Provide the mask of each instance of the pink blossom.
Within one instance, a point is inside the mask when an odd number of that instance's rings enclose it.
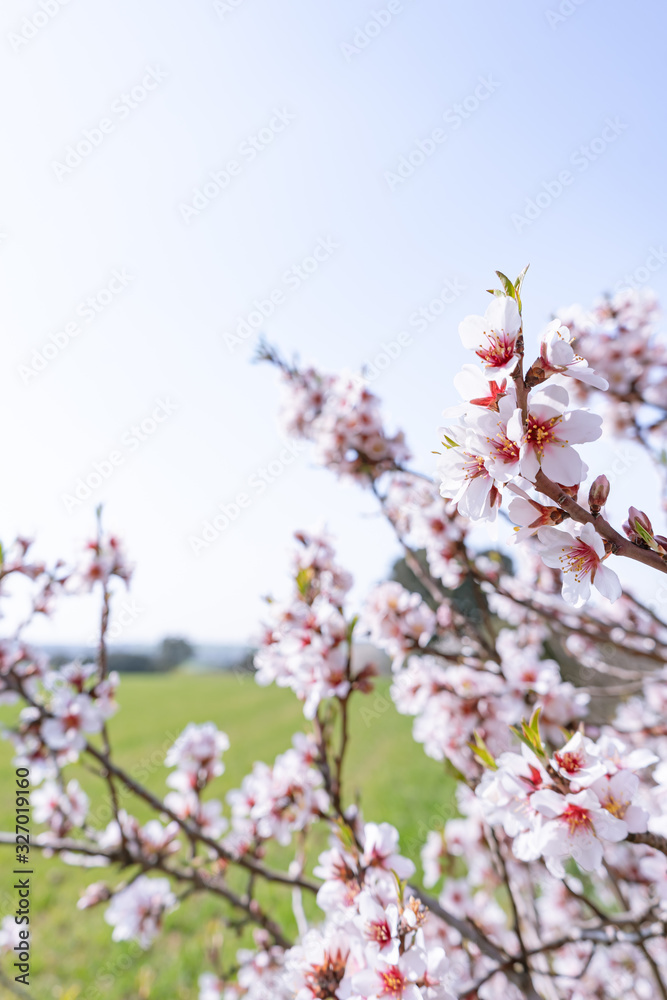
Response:
[[[547,566],[562,570],[562,592],[564,600],[575,607],[580,607],[590,598],[590,589],[592,584],[604,597],[613,602],[621,596],[621,584],[615,572],[603,564],[606,555],[603,541],[591,523],[562,530],[552,527],[543,527],[538,530],[538,538],[544,547],[539,554]]]
[[[224,773],[224,765],[221,758],[230,745],[228,735],[218,730],[214,723],[209,722],[199,725],[190,723],[167,752],[164,763],[168,767],[176,767],[192,777],[193,786],[202,787],[214,778]]]
[[[378,586],[370,593],[362,620],[369,630],[371,640],[395,659],[413,648],[426,646],[433,634],[435,627],[435,614],[423,600],[419,594],[409,592],[397,581],[389,581]]]
[[[411,948],[395,962],[386,961],[382,956],[378,956],[372,966],[354,975],[351,982],[354,990],[360,993],[369,1000],[422,1000],[422,995],[417,982],[423,981],[426,971],[426,963],[424,953]]]
[[[584,410],[568,410],[569,398],[567,392],[560,386],[552,385],[534,393],[529,397],[526,427],[524,426],[521,410],[517,408],[507,422],[507,437],[520,446],[520,472],[529,482],[534,482],[540,467],[549,478],[563,485],[577,485],[586,477],[586,467],[572,445],[596,440],[601,434],[602,417]]]
[[[160,929],[164,914],[176,907],[176,899],[166,878],[150,878],[141,874],[127,887],[115,893],[105,914],[105,920],[114,928],[112,936],[114,941],[137,940],[143,949],[147,948]]]
[[[363,833],[363,843],[364,847],[361,859],[361,864],[368,867],[372,866],[395,872],[400,879],[411,877],[414,873],[415,867],[412,861],[399,855],[397,851],[399,839],[398,831],[388,823],[384,822],[379,824],[373,823],[366,823]]]
[[[508,296],[494,296],[483,317],[476,315],[468,316],[459,326],[459,333],[464,347],[474,350],[484,365],[489,379],[498,379],[510,375],[516,366],[518,358],[516,351],[517,340],[521,330],[521,319],[515,299]]]
[[[573,339],[567,326],[562,325],[560,319],[555,319],[548,326],[541,336],[540,345],[540,365],[547,376],[553,374],[561,374],[575,378],[597,389],[604,390],[608,389],[608,382],[594,371],[583,357],[577,356],[571,346]]]
[[[103,722],[102,714],[88,694],[72,694],[68,689],[60,689],[54,695],[50,707],[52,717],[45,718],[41,726],[41,734],[46,744],[54,750],[72,749],[78,751],[85,747],[85,733],[96,733],[101,730]]]
[[[484,455],[474,451],[472,446],[467,444],[452,446],[444,441],[445,450],[438,457],[437,468],[440,480],[440,493],[446,499],[452,500],[460,514],[473,520],[495,520],[501,500],[500,494],[495,480],[486,467]]]
[[[562,858],[572,857],[584,871],[595,871],[602,862],[605,842],[615,843],[626,838],[628,831],[627,824],[603,808],[592,790],[586,789],[576,793],[563,795],[547,789],[536,792],[532,797],[531,804],[544,819],[544,826],[536,829],[535,835],[539,852],[544,856],[548,869],[559,878],[563,876]]]
[[[38,823],[48,823],[52,832],[59,837],[64,837],[73,827],[83,827],[88,812],[89,800],[76,780],[72,778],[63,789],[56,781],[48,780],[32,792],[33,819]]]

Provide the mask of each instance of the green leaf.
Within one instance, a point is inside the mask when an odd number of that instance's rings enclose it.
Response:
[[[516,298],[516,290],[514,285],[509,278],[500,271],[495,271],[498,277],[504,290],[504,294],[512,298]]]
[[[522,271],[514,283],[516,300],[518,305],[519,311],[521,314],[522,308],[521,291],[522,285],[528,269],[530,265],[528,263]]]
[[[522,720],[521,725],[521,730],[511,725],[510,730],[539,757],[546,758],[547,755],[540,736],[539,727],[540,708],[536,708],[531,717],[530,721]]]
[[[530,741],[524,734],[521,730],[514,726],[510,726],[510,731],[514,733],[520,741],[532,749],[532,745]]]
[[[532,714],[530,719],[529,726],[530,731],[540,738],[539,727],[539,721],[542,708],[538,705],[534,710]]]
[[[394,869],[390,869],[391,873],[396,881],[398,897],[399,900],[403,900],[403,899],[408,882],[407,879],[400,879]]]
[[[638,519],[635,518],[634,527],[636,531],[647,545],[654,550],[656,548],[656,544],[653,538],[649,533],[640,523]]]
[[[521,292],[522,285],[530,265],[528,263],[521,272],[514,284],[515,289],[517,293]]]
[[[469,742],[467,745],[472,751],[477,760],[484,766],[493,770],[497,770],[497,765],[487,746],[478,731],[473,732],[475,742]]]
[[[457,442],[446,434],[443,437],[442,443],[447,449],[455,448],[459,447]]]
[[[301,595],[305,596],[312,578],[313,573],[312,569],[302,568],[299,571],[296,577],[296,584]]]

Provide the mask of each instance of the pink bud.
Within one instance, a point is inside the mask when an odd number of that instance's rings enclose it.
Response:
[[[600,509],[604,506],[608,498],[610,490],[610,485],[606,475],[600,475],[594,481],[590,488],[588,500],[589,506],[592,512],[599,513]]]
[[[653,538],[653,529],[650,520],[645,512],[641,511],[632,505],[628,512],[628,519],[623,525],[623,529],[626,535],[633,541],[642,544],[646,547],[646,542],[637,530],[637,525]]]

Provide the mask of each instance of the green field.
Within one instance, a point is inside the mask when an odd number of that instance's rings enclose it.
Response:
[[[107,869],[84,870],[67,866],[57,859],[45,859],[33,851],[32,981],[29,995],[40,1000],[92,1000],[102,995],[112,1000],[196,1000],[198,974],[209,969],[205,949],[220,931],[221,901],[202,895],[191,896],[166,920],[164,932],[147,952],[138,953],[136,946],[111,942],[111,929],[103,920],[104,905],[82,913],[75,906],[84,885],[108,877],[112,885],[120,879]],[[256,760],[270,761],[289,746],[293,731],[308,727],[295,697],[284,689],[258,687],[250,677],[223,674],[205,675],[176,674],[146,677],[124,676],[119,691],[120,710],[109,725],[115,760],[129,771],[141,764],[152,773],[144,782],[157,793],[164,796],[167,770],[161,762],[165,750],[188,722],[213,721],[230,736],[231,748],[225,755],[226,773],[212,785],[216,796],[223,799],[226,791],[237,786]],[[442,817],[452,813],[452,784],[438,763],[427,758],[411,738],[411,719],[398,714],[388,699],[386,681],[380,681],[376,693],[359,697],[351,718],[351,745],[346,771],[347,802],[360,793],[366,820],[389,821],[400,830],[403,850],[418,863],[418,848],[428,828],[442,826]],[[5,794],[0,805],[2,830],[12,830],[13,771],[10,743],[0,741],[0,774]],[[274,917],[286,920],[292,932],[290,890],[273,886],[260,896]],[[13,910],[13,851],[2,846],[1,916]],[[107,807],[100,781],[78,767],[70,769],[91,796],[93,810]],[[143,821],[150,816],[141,802],[127,797],[122,804]],[[225,951],[232,956],[239,941],[226,930]],[[1,966],[8,976],[11,962],[5,956]],[[318,837],[318,850],[326,844],[323,830]],[[13,714],[5,708],[1,716],[6,720]],[[11,995],[1,985],[0,996]]]

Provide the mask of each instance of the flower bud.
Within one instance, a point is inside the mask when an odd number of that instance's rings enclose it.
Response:
[[[645,512],[639,510],[631,505],[628,512],[628,516],[630,523],[634,525],[637,522],[649,534],[653,537],[653,529],[650,520]]]
[[[605,504],[608,498],[610,490],[610,485],[606,475],[600,475],[595,480],[590,488],[588,499],[589,507],[593,515],[597,515]]]
[[[653,536],[653,530],[651,522],[645,512],[641,511],[632,505],[628,512],[628,519],[623,525],[623,529],[625,533],[633,542],[642,544],[646,546],[646,540],[637,529],[637,526],[652,538]]]

